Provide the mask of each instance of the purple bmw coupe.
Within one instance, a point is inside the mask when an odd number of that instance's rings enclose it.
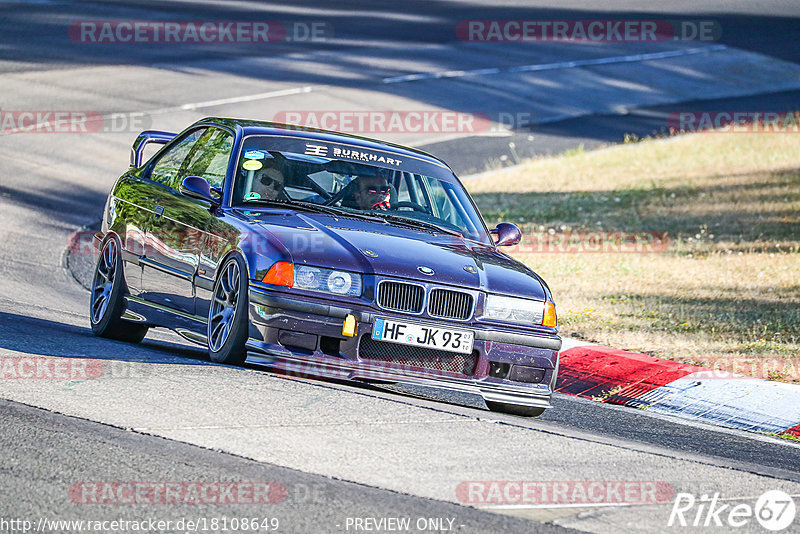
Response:
[[[207,117],[178,134],[147,130],[133,144],[130,169],[118,179],[106,201],[101,232],[95,235],[100,253],[91,291],[90,318],[94,334],[137,343],[151,327],[169,327],[190,341],[207,346],[212,361],[230,364],[261,363],[279,372],[335,379],[428,386],[481,395],[490,409],[534,417],[548,408],[556,380],[560,345],[554,302],[545,281],[499,249],[520,242],[520,228],[506,222],[489,231],[468,193],[446,163],[424,152],[365,138],[264,122]],[[153,142],[163,146],[143,163],[145,147]]]

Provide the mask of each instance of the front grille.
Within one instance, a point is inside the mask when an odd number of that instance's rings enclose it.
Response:
[[[463,320],[469,319],[472,313],[473,301],[472,295],[463,292],[444,289],[433,289],[430,293],[427,306],[428,314],[435,317]]]
[[[391,281],[384,281],[378,284],[378,295],[377,302],[382,308],[403,312],[418,313],[422,311],[424,299],[424,288],[418,285]]]
[[[462,354],[423,347],[414,347],[393,343],[373,340],[369,334],[365,334],[361,338],[359,345],[359,359],[367,361],[381,362],[393,366],[404,366],[426,370],[460,374],[466,376],[472,376],[477,366],[478,360],[478,354],[476,350],[469,354]]]

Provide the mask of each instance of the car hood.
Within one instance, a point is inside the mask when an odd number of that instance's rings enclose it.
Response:
[[[541,300],[546,300],[546,291],[540,278],[524,265],[497,251],[496,247],[467,240],[460,237],[345,217],[338,217],[322,214],[284,212],[284,216],[249,211],[247,215],[251,223],[259,226],[271,243],[281,243],[295,264],[303,264],[419,281],[444,284]],[[423,274],[427,267],[433,274]]]

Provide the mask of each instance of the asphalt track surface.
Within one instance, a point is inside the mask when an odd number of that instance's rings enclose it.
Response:
[[[477,508],[461,505],[455,487],[468,480],[664,481],[678,491],[709,495],[717,491],[733,502],[750,502],[769,488],[800,495],[800,446],[768,437],[719,429],[559,395],[544,417],[529,420],[487,412],[478,400],[415,390],[406,395],[387,389],[275,376],[253,367],[238,369],[208,363],[202,351],[167,332],[154,332],[138,347],[92,337],[86,317],[88,294],[75,278],[84,281],[89,257],[66,257],[64,250],[69,233],[96,221],[109,187],[127,165],[127,151],[136,131],[76,135],[0,134],[0,357],[47,357],[102,360],[103,376],[93,380],[2,380],[0,414],[0,519],[174,519],[197,517],[278,517],[281,532],[349,532],[347,518],[451,518],[459,532],[665,531],[670,506]],[[148,118],[153,127],[176,130],[205,114],[256,115],[268,101],[238,102],[196,110],[179,108],[182,104],[323,84],[329,94],[309,93],[306,109],[326,109],[336,96],[340,109],[352,109],[362,98],[385,110],[398,98],[423,106],[442,105],[434,91],[362,89],[365,64],[389,75],[480,67],[484,52],[454,46],[453,25],[467,19],[647,19],[716,20],[724,31],[717,42],[733,50],[776,58],[785,66],[800,64],[800,9],[795,2],[661,2],[644,10],[633,2],[612,2],[602,11],[585,8],[581,2],[483,4],[451,3],[373,3],[368,11],[357,4],[175,3],[162,2],[70,3],[44,0],[37,2],[0,2],[0,107],[5,110],[91,109],[106,112],[167,109]],[[575,118],[519,127],[504,137],[413,139],[452,163],[459,173],[479,172],[490,159],[509,165],[514,158],[620,141],[626,132],[644,135],[659,131],[674,110],[790,110],[800,107],[798,90],[767,91],[762,83],[759,94],[627,107],[624,114],[589,111]],[[86,45],[67,40],[65,27],[74,20],[240,20],[252,18],[330,23],[336,37],[324,43],[278,43],[266,53],[255,46]],[[288,490],[286,500],[272,505],[82,505],[69,498],[69,487],[86,481],[276,481]],[[450,97],[469,104],[474,84],[449,84]],[[596,54],[583,46],[555,51],[571,60]],[[517,87],[512,80],[490,87],[503,99]],[[761,531],[753,521],[740,531]]]

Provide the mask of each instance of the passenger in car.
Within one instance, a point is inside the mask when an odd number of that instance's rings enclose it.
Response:
[[[267,168],[257,173],[256,177],[259,181],[261,185],[259,193],[261,198],[272,199],[287,200],[288,198],[284,189],[285,178],[280,170],[276,168]]]

